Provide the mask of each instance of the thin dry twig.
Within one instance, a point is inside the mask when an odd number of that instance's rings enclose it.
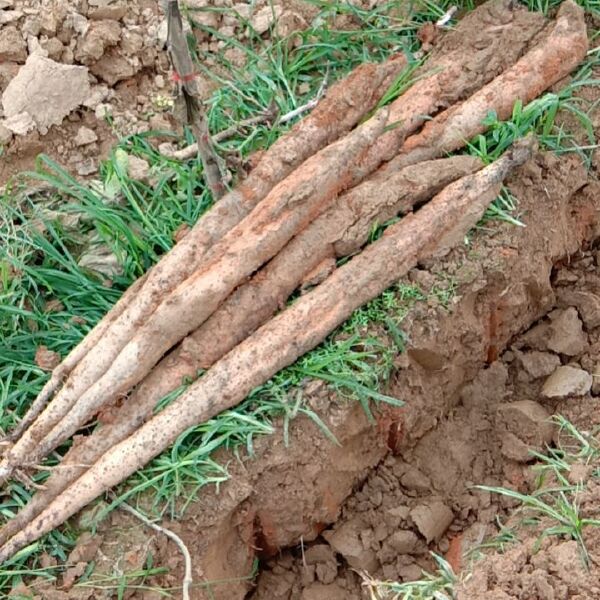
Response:
[[[282,125],[287,123],[301,115],[312,110],[326,93],[328,78],[327,72],[315,97],[305,103],[277,118],[272,110],[268,110],[256,116],[241,121],[224,130],[213,135],[212,139],[214,143],[219,143],[233,136],[243,129],[264,123],[272,122]],[[179,150],[171,150],[171,146],[167,144],[160,149],[161,153],[168,158],[182,161],[189,160],[198,154],[198,143],[193,143]]]
[[[451,6],[441,18],[435,23],[436,27],[441,29],[446,27],[456,12],[457,12],[458,8],[457,6]]]
[[[178,0],[169,0],[167,8],[168,36],[168,52],[174,71],[174,78],[178,86],[178,97],[176,101],[179,107],[177,116],[183,124],[191,126],[192,130],[197,141],[197,150],[202,160],[206,182],[215,199],[221,198],[226,192],[223,162],[214,149],[205,113],[198,89],[195,70],[183,29],[183,24]]]
[[[122,510],[132,515],[147,526],[171,539],[178,547],[184,558],[184,575],[182,583],[182,600],[190,600],[189,589],[193,583],[192,570],[192,563],[191,556],[187,547],[181,538],[174,532],[153,522],[141,513],[127,503],[121,503],[119,506]]]

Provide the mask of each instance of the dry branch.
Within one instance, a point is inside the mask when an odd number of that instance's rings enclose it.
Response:
[[[120,503],[120,509],[130,514],[150,528],[164,535],[176,544],[184,559],[184,575],[182,583],[182,600],[190,600],[189,590],[193,583],[192,568],[192,561],[190,553],[187,547],[181,538],[174,532],[153,522],[144,515],[126,503]]]
[[[179,398],[125,440],[111,449],[36,518],[29,522],[0,549],[0,563],[28,544],[55,528],[105,491],[118,484],[170,445],[185,430],[238,403],[255,387],[317,345],[358,307],[379,294],[421,260],[439,252],[441,239],[445,249],[447,242],[465,234],[478,220],[499,191],[503,180],[510,171],[527,160],[531,153],[531,143],[516,147],[493,164],[448,186],[427,205],[389,228],[384,236],[335,272],[323,283],[269,322],[220,360]]]
[[[167,0],[168,52],[174,71],[174,77],[178,86],[178,100],[181,104],[179,117],[184,125],[190,125],[197,141],[197,149],[202,162],[205,179],[214,199],[220,199],[226,191],[223,172],[223,162],[217,154],[212,143],[207,120],[196,79],[196,73],[183,28],[183,23],[179,7],[178,0]]]
[[[212,248],[203,267],[164,298],[156,310],[144,323],[140,323],[132,338],[118,354],[108,369],[70,407],[59,422],[55,421],[57,405],[61,409],[63,398],[70,389],[68,383],[6,454],[2,462],[2,473],[8,474],[26,462],[36,463],[74,433],[98,412],[104,403],[127,392],[140,381],[169,349],[208,318],[233,289],[275,255],[292,237],[331,205],[339,192],[344,189],[357,160],[382,132],[387,119],[387,111],[382,110],[344,138],[315,154],[272,190],[253,212]],[[54,424],[53,428],[41,438],[32,432],[46,431]],[[86,371],[83,375],[89,379],[90,374]],[[87,361],[89,354],[76,371]]]
[[[213,142],[218,143],[227,139],[245,129],[262,123],[275,122],[279,125],[283,125],[310,111],[315,108],[326,92],[327,81],[327,77],[325,77],[315,97],[304,104],[278,117],[274,110],[268,110],[256,116],[241,121],[232,126],[213,135],[212,138]],[[198,146],[195,142],[178,150],[163,150],[159,148],[164,156],[177,160],[187,160],[194,157],[198,152]]]
[[[142,278],[134,283],[115,306],[57,368],[30,409],[9,439],[16,439],[31,425],[67,377],[72,378],[68,388],[62,390],[64,398],[61,409],[55,411],[48,422],[56,424],[75,402],[110,365],[115,357],[139,326],[154,310],[163,296],[191,275],[202,262],[205,252],[239,222],[281,181],[309,157],[347,133],[375,106],[391,82],[406,65],[405,58],[397,57],[381,64],[363,64],[330,89],[325,97],[308,117],[298,123],[266,151],[258,165],[238,188],[222,198],[166,256]],[[34,426],[30,436],[38,440],[47,433],[48,428],[45,422],[43,428]],[[0,480],[7,475],[0,472]]]

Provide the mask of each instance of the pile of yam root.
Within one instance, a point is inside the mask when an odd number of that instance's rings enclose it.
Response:
[[[254,388],[319,344],[356,309],[381,293],[420,262],[444,255],[478,222],[511,171],[528,160],[534,150],[534,141],[525,139],[486,167],[476,157],[450,154],[484,131],[493,111],[502,120],[510,117],[515,101],[529,102],[569,74],[586,55],[588,44],[583,12],[572,0],[566,0],[552,21],[514,5],[510,0],[491,0],[466,16],[454,29],[444,33],[429,57],[412,76],[413,84],[391,103],[382,107],[382,100],[409,66],[403,54],[379,64],[363,64],[330,88],[313,111],[268,149],[245,180],[219,200],[163,259],[129,289],[109,313],[58,366],[24,418],[5,440],[0,467],[2,483],[37,464],[71,437],[73,445],[29,503],[0,529],[0,563],[59,525],[169,447],[186,430],[241,402]],[[177,399],[158,411],[157,402],[182,385],[183,378],[197,378]],[[110,407],[112,417],[84,436],[82,429]],[[373,227],[400,216],[378,240],[368,244]],[[306,290],[292,302],[286,302],[301,287]]]

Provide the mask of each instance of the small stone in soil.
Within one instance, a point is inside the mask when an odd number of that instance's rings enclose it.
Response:
[[[600,326],[600,296],[588,291],[578,291],[567,289],[561,289],[557,295],[559,300],[563,303],[576,307],[587,329],[590,330]]]
[[[530,462],[534,458],[530,452],[531,448],[524,442],[511,432],[504,432],[502,435],[502,442],[501,451],[502,455],[510,460],[520,463]]]
[[[409,466],[407,472],[401,477],[400,481],[403,486],[409,490],[420,492],[426,492],[432,488],[432,484],[428,477],[419,470],[413,467]]]
[[[310,547],[304,552],[304,560],[308,565],[331,561],[335,562],[335,555],[330,545],[326,544],[317,544]]]
[[[561,366],[547,379],[543,386],[541,393],[543,397],[550,398],[565,398],[571,396],[583,396],[589,392],[592,386],[593,378],[588,372],[578,368],[570,366]]]
[[[78,174],[82,176],[87,176],[97,172],[98,170],[98,166],[97,162],[94,158],[90,157],[78,163],[76,167]]]
[[[403,566],[397,571],[403,582],[410,581],[416,581],[422,579],[422,570],[417,563],[412,563],[414,564]]]
[[[323,537],[328,541],[332,548],[346,560],[351,567],[369,572],[373,572],[378,568],[379,564],[375,554],[372,550],[364,548],[359,536],[359,532],[363,529],[363,524],[359,522],[348,521],[334,531],[330,530],[323,532]]]
[[[283,10],[281,6],[274,6],[268,5],[259,10],[251,19],[251,24],[257,34],[261,35],[266,32],[269,28],[280,16]]]
[[[407,530],[400,530],[395,532],[388,538],[387,542],[398,554],[410,554],[417,546],[419,539],[413,531]]]
[[[150,169],[149,163],[145,160],[140,158],[133,155],[128,155],[128,173],[131,178],[135,180],[144,182],[148,180]]]
[[[529,400],[523,400],[503,404],[499,406],[498,411],[499,418],[507,430],[516,436],[525,443],[530,445],[536,449],[541,449],[553,440],[554,427],[550,420],[550,415],[544,407],[536,402]]]

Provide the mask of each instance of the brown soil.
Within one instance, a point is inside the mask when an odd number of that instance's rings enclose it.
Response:
[[[360,407],[339,397],[324,384],[310,381],[302,392],[341,443],[336,447],[308,418],[298,417],[290,426],[289,445],[284,445],[280,422],[277,434],[257,440],[253,457],[222,452],[215,459],[227,465],[231,478],[216,489],[204,489],[179,520],[161,524],[181,535],[193,558],[195,588],[192,598],[310,600],[366,598],[365,573],[371,578],[407,582],[434,568],[429,551],[444,555],[456,570],[474,571],[458,592],[461,600],[596,598],[600,593],[600,529],[591,529],[585,539],[591,560],[590,571],[583,570],[578,543],[550,536],[537,549],[538,530],[526,530],[521,543],[471,564],[464,555],[497,532],[496,518],[512,514],[513,502],[472,487],[477,484],[504,486],[526,492],[533,487],[529,451],[557,442],[557,430],[548,426],[547,417],[558,412],[587,432],[600,424],[597,381],[584,395],[555,400],[543,397],[541,388],[557,367],[569,365],[595,375],[600,347],[600,252],[596,249],[600,233],[600,188],[594,166],[589,174],[574,155],[557,156],[540,154],[513,177],[507,186],[519,200],[520,217],[527,228],[494,223],[473,233],[469,243],[435,264],[422,265],[405,279],[427,292],[444,282],[454,290],[446,306],[434,296],[416,304],[402,325],[408,341],[407,352],[397,357],[395,372],[387,392],[407,402],[404,408],[379,412],[375,426],[369,423]],[[154,566],[166,566],[170,573],[151,579],[151,584],[176,589],[182,581],[183,563],[177,547],[124,513],[113,511],[95,539],[83,538],[71,562],[95,560],[97,574],[135,571],[152,555]],[[34,133],[12,141],[0,166],[0,183],[13,173],[29,166],[42,150],[73,166],[88,158],[95,160],[111,147],[112,132],[85,109],[44,136]],[[151,71],[142,70],[115,88],[114,107],[126,106],[156,82]],[[114,597],[112,591],[48,588],[40,582],[31,586],[49,600]],[[600,484],[585,471],[590,484],[579,499],[583,515],[599,519]],[[99,140],[84,150],[72,148],[68,143],[83,124],[97,132]],[[157,592],[130,588],[125,597],[155,600]],[[251,580],[254,560],[261,559],[260,577]]]
[[[410,314],[407,330],[411,341],[407,354],[402,359],[391,389],[394,395],[407,401],[390,453],[345,502],[334,525],[322,532],[313,545],[296,548],[266,563],[253,598],[360,598],[363,581],[356,571],[364,571],[377,580],[407,581],[420,578],[421,569],[433,570],[429,550],[445,555],[455,568],[461,567],[461,553],[497,532],[495,518],[508,507],[506,502],[470,487],[476,484],[504,486],[526,491],[530,480],[526,467],[529,449],[542,450],[554,435],[544,419],[558,411],[564,413],[564,405],[541,400],[540,391],[547,374],[540,365],[553,370],[560,362],[591,367],[596,329],[581,330],[582,353],[574,357],[550,351],[545,339],[534,356],[525,336],[517,335],[557,306],[560,312],[573,305],[558,299],[565,293],[558,285],[566,270],[574,272],[580,264],[595,272],[593,251],[578,254],[575,223],[599,210],[597,184],[585,185],[584,175],[572,160],[560,162],[546,155],[529,173],[522,173],[510,186],[521,202],[528,231],[506,228],[476,237],[470,250],[456,252],[447,263],[433,268],[462,280],[449,313],[424,306]],[[498,584],[515,598],[547,597],[515,593],[527,587],[527,569],[522,573],[524,581],[519,583],[515,575],[494,578],[496,561],[488,561],[481,569],[486,574],[492,568],[492,576],[474,578],[463,598],[476,598],[486,589],[496,590]],[[583,597],[592,599],[591,587],[573,573]],[[432,281],[431,271],[421,270],[411,276],[418,281]],[[552,269],[560,258],[572,256],[574,266]],[[570,406],[593,402],[589,396],[568,401]],[[558,226],[550,231],[534,223],[548,223],[553,217]],[[585,411],[574,423],[589,429]],[[587,544],[593,558],[599,551],[593,538]],[[523,566],[527,562],[522,550],[515,551]],[[547,201],[538,202],[544,187]],[[561,544],[560,540],[546,544],[550,548]],[[599,282],[596,274],[587,278]]]
[[[34,55],[44,56],[63,65],[80,65],[89,68],[90,94],[84,105],[76,109],[59,125],[6,139],[0,167],[0,186],[12,175],[34,167],[36,157],[43,151],[71,171],[83,176],[95,174],[101,161],[121,135],[153,129],[170,130],[173,122],[157,103],[158,96],[169,94],[168,63],[157,32],[160,21],[157,3],[151,0],[134,0],[128,3],[118,2],[109,3],[57,0],[15,0],[8,3],[10,21],[3,26],[4,30],[0,37],[0,96],[28,58]],[[82,127],[95,133],[95,139],[76,138]],[[110,127],[104,117],[105,112],[113,117]],[[0,125],[5,116],[0,102]],[[5,40],[15,33],[12,46]],[[107,42],[106,32],[110,28],[112,40]],[[53,81],[48,81],[43,83],[51,88]],[[2,129],[2,137],[8,135],[6,129]]]

